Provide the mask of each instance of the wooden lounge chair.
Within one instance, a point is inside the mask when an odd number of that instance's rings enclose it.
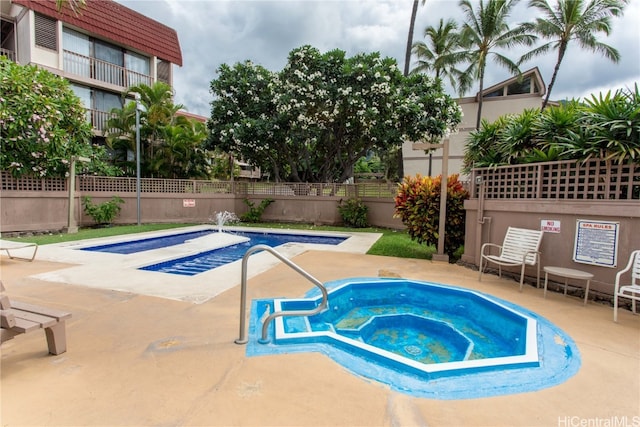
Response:
[[[537,265],[537,287],[539,287],[540,281],[540,253],[539,249],[543,235],[543,231],[509,227],[507,231],[502,245],[487,243],[483,244],[481,248],[481,254],[479,270],[479,281],[481,281],[483,271],[488,263],[491,262],[498,265],[499,276],[501,277],[501,266],[521,266],[520,291],[522,291],[524,279],[525,267],[528,265],[532,266]],[[498,248],[500,253],[496,255],[490,254],[492,248]]]
[[[71,313],[25,303],[17,301],[9,301],[9,298],[4,294],[5,288],[0,280],[0,343],[7,341],[18,335],[39,330],[44,329],[50,354],[57,355],[66,352],[66,336],[65,321],[71,317]]]
[[[0,240],[0,249],[6,252],[10,259],[20,259],[32,262],[36,255],[38,249],[38,245],[34,243],[30,243],[24,242],[24,243],[5,240]],[[13,255],[10,251],[15,250],[23,249],[26,248],[34,248],[30,258],[29,257],[25,257]]]
[[[632,310],[635,315],[636,313],[636,301],[640,301],[640,250],[636,250],[631,253],[627,266],[616,274],[614,293],[614,322],[617,322],[618,300],[621,297],[631,299],[632,303]],[[620,286],[622,275],[630,271],[631,271],[631,281],[629,285]]]

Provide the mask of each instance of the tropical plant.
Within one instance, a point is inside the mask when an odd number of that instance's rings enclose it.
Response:
[[[482,121],[479,129],[470,132],[469,137],[465,145],[462,172],[469,174],[472,168],[493,167],[506,163],[506,160],[500,147],[501,130],[507,125],[507,116],[501,116],[495,121],[491,123],[484,119]]]
[[[408,233],[412,240],[429,245],[437,245],[439,234],[439,219],[442,176],[435,177],[423,177],[417,174],[415,178],[407,176],[399,186],[395,201],[395,208],[394,217],[400,218],[406,227]],[[444,250],[450,258],[451,263],[455,261],[455,255],[458,248],[464,244],[465,224],[465,217],[464,200],[469,199],[469,194],[459,180],[457,175],[451,175],[447,181],[446,223],[445,228]]]
[[[506,116],[506,123],[500,132],[500,149],[502,150],[505,161],[510,164],[519,163],[523,162],[532,150],[537,148],[532,130],[534,124],[538,118],[540,113],[538,109],[525,109],[521,114]]]
[[[359,198],[351,198],[346,200],[340,200],[338,206],[338,210],[345,225],[349,227],[360,228],[365,228],[369,226],[367,218],[368,208]]]
[[[82,199],[85,213],[91,217],[98,225],[110,225],[120,212],[121,210],[121,205],[125,201],[118,196],[114,196],[108,201],[98,204],[94,204],[90,196],[84,196]]]
[[[69,159],[73,156],[80,156],[90,158],[91,162],[77,167],[80,171],[105,175],[113,175],[119,172],[107,164],[108,158],[105,151],[91,144],[92,133],[91,126],[86,119],[86,111],[80,99],[76,96],[66,80],[46,70],[30,65],[20,65],[11,61],[4,57],[0,57],[0,169],[10,171],[13,176],[63,177],[69,172]]]
[[[448,57],[447,61],[453,63],[468,62],[468,67],[459,74],[458,88],[461,94],[467,93],[474,81],[479,81],[478,100],[478,108],[476,122],[476,129],[479,129],[481,122],[483,101],[484,77],[488,59],[492,56],[497,64],[506,68],[515,75],[520,73],[518,65],[506,56],[494,50],[499,49],[509,49],[519,45],[532,45],[537,37],[527,33],[527,28],[521,25],[513,29],[509,29],[508,20],[512,10],[519,0],[480,0],[477,11],[469,0],[461,0],[459,4],[465,16],[465,21],[460,33],[462,50]]]
[[[352,176],[353,165],[369,152],[383,153],[400,146],[406,140],[438,140],[454,130],[461,119],[460,107],[443,92],[441,83],[424,75],[414,74],[405,78],[399,73],[395,59],[381,57],[378,53],[360,54],[348,59],[344,51],[335,50],[322,54],[312,46],[304,46],[290,52],[288,63],[280,73],[275,74],[248,62],[231,67],[224,65],[219,68],[219,78],[212,82],[213,102],[208,147],[231,153],[271,173],[276,181],[284,180],[298,182],[343,182]]]
[[[527,31],[535,32],[549,41],[522,56],[520,63],[547,52],[552,49],[557,50],[557,58],[552,77],[547,89],[546,97],[543,102],[542,109],[546,107],[556,80],[558,72],[567,50],[569,43],[574,40],[584,49],[601,54],[616,64],[620,58],[619,52],[614,48],[597,40],[596,33],[603,33],[608,36],[611,31],[611,17],[621,15],[628,0],[556,0],[552,6],[547,0],[529,0],[529,7],[537,9],[542,13],[542,17],[537,17],[533,23],[523,24]]]
[[[173,104],[173,93],[170,86],[162,82],[157,82],[152,86],[141,84],[130,88],[128,92],[139,93],[142,107],[140,113],[140,159],[142,176],[169,178],[208,178],[210,171],[208,164],[210,155],[203,146],[207,136],[205,124],[176,114],[182,105]],[[121,166],[130,177],[136,173],[136,163],[131,157],[131,153],[136,153],[136,102],[129,102],[121,109],[113,109],[108,123],[107,144],[113,151],[115,163]]]
[[[404,70],[403,75],[408,77],[410,67],[412,47],[413,43],[413,36],[415,27],[415,23],[417,15],[418,5],[419,7],[420,0],[413,0],[411,17],[410,18],[410,24],[408,32],[408,36],[405,54]],[[427,0],[422,0],[422,4],[423,6]]]
[[[248,210],[245,214],[241,215],[240,219],[244,222],[255,223],[260,222],[262,215],[264,211],[270,204],[274,202],[274,199],[268,198],[262,200],[258,206],[255,206],[255,203],[247,199],[242,200],[248,206]]]
[[[593,95],[582,103],[572,101],[548,108],[542,112],[537,110],[526,110],[519,115],[503,116],[491,124],[483,120],[481,128],[471,133],[465,149],[463,170],[467,172],[474,167],[490,167],[507,164],[562,160],[586,160],[598,158],[619,163],[636,162],[640,159],[640,92],[637,85],[632,89],[622,89],[604,94]]]
[[[210,173],[208,164],[209,154],[203,147],[203,143],[206,139],[206,124],[183,117],[179,117],[175,124],[165,126],[162,130],[163,137],[154,154],[149,160],[148,170],[152,175],[164,178],[174,179],[186,177],[191,178],[208,178]]]
[[[640,94],[637,83],[634,90],[618,90],[614,93],[609,92],[585,99],[586,107],[579,122],[582,128],[587,130],[586,144],[579,149],[575,147],[569,150],[580,156],[581,159],[602,158],[620,163],[627,161],[637,161],[640,157]]]
[[[562,144],[575,140],[580,133],[580,127],[579,120],[583,106],[577,100],[572,100],[557,106],[551,106],[543,111],[533,125],[532,131],[537,142],[537,145],[545,149],[557,148]]]
[[[411,71],[412,73],[433,71],[436,79],[447,77],[454,88],[458,86],[456,78],[459,71],[455,69],[455,63],[451,62],[453,58],[453,54],[459,47],[459,35],[457,32],[457,23],[452,20],[445,21],[440,19],[438,27],[428,26],[424,31],[424,37],[428,42],[415,42],[413,46],[413,51],[418,59],[418,65]]]

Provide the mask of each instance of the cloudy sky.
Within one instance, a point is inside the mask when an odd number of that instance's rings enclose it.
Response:
[[[368,53],[378,51],[383,56],[395,58],[401,71],[404,66],[404,55],[413,0],[116,0],[128,7],[177,30],[183,54],[183,67],[174,66],[174,83],[177,103],[185,104],[187,111],[209,117],[212,97],[209,91],[210,82],[217,77],[216,71],[223,62],[230,65],[248,60],[274,71],[280,71],[286,63],[288,52],[307,43],[324,52],[337,48],[345,51],[349,57],[360,52]],[[618,49],[621,55],[620,63],[615,64],[597,54],[581,50],[577,44],[570,44],[552,92],[552,99],[580,98],[611,89],[633,87],[634,82],[640,83],[640,0],[631,0],[623,17],[613,19],[613,33],[608,37],[599,36],[599,40]],[[440,18],[463,21],[457,0],[428,0],[418,10],[414,37],[414,41],[423,40],[424,28],[437,25]],[[556,59],[556,51],[521,66],[523,71],[538,65],[547,86],[550,81]],[[508,72],[491,63],[487,67],[485,88],[510,77]],[[535,11],[526,7],[527,0],[521,0],[512,16],[514,24],[533,19]],[[523,50],[508,54],[513,59],[518,59]],[[448,91],[453,97],[458,96],[448,87]]]

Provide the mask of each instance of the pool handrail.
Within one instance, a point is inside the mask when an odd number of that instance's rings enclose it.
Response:
[[[322,294],[322,299],[319,305],[313,310],[281,311],[272,313],[264,320],[262,330],[262,336],[259,343],[268,343],[267,335],[270,322],[277,317],[284,316],[309,316],[317,314],[327,307],[328,293],[325,286],[317,279],[308,273],[300,267],[268,245],[258,244],[248,249],[242,259],[240,309],[240,317],[239,338],[234,341],[237,344],[245,344],[249,341],[246,336],[245,318],[246,306],[247,270],[248,259],[252,253],[261,250],[267,251],[310,281],[319,288]]]

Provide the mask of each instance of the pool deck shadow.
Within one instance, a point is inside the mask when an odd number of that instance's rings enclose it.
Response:
[[[312,353],[246,357],[245,347],[234,343],[239,333],[239,285],[234,285],[201,304],[102,288],[42,280],[43,275],[68,269],[71,265],[38,259],[31,263],[0,257],[0,276],[11,298],[72,312],[73,316],[67,323],[68,352],[58,356],[48,356],[44,332],[21,335],[1,346],[1,424],[9,426],[130,425],[199,426],[525,426],[636,425],[640,422],[640,318],[623,309],[616,324],[612,320],[612,307],[591,301],[584,307],[581,299],[552,292],[543,299],[543,290],[527,285],[520,294],[517,282],[488,274],[478,283],[476,270],[439,262],[316,250],[309,250],[293,257],[295,263],[323,282],[352,277],[394,276],[471,288],[517,304],[547,318],[575,340],[583,362],[578,373],[562,384],[534,392],[465,400],[439,400],[419,398],[393,391],[384,385],[355,375],[322,354]],[[313,285],[282,263],[248,279],[248,299],[303,296]]]

